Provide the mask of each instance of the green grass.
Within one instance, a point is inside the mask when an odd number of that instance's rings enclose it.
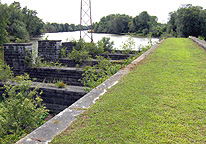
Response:
[[[60,135],[55,138],[52,143],[73,143],[71,144],[78,143],[126,143],[143,143],[147,144],[154,143],[206,143],[206,59],[206,51],[199,47],[188,39],[170,38],[163,42],[161,46],[153,52],[144,60],[137,65],[136,69],[123,78],[120,82],[109,90],[99,101],[83,114],[79,116],[75,122],[66,130]]]

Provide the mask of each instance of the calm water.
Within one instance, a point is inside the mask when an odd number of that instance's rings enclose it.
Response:
[[[34,42],[34,49],[36,49],[35,47],[37,47],[37,41],[40,40],[44,40],[46,37],[49,40],[62,40],[62,42],[65,42],[73,40],[78,40],[80,37],[80,32],[78,31],[74,32],[68,32],[50,33],[46,33],[43,35],[32,40],[33,44]],[[103,36],[104,37],[110,37],[110,40],[114,41],[114,47],[117,49],[121,49],[121,47],[122,43],[126,42],[127,39],[128,41],[129,36],[125,35],[106,34],[100,34],[94,33],[93,35],[93,39],[95,43],[99,40],[101,40]],[[148,43],[150,39],[146,38],[135,38],[134,36],[135,46],[136,48],[134,49],[138,50],[141,45],[148,45]],[[152,42],[157,42],[160,40],[157,38],[152,38]],[[89,38],[85,37],[85,41],[88,42],[89,42]]]

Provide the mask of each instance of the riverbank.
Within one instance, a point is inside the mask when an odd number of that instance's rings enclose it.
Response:
[[[98,102],[83,114],[79,116],[75,122],[65,131],[60,135],[54,139],[52,143],[136,143],[205,143],[206,123],[205,117],[206,106],[206,91],[205,87],[206,75],[206,51],[188,39],[169,38],[161,46],[149,55],[146,59],[139,63],[135,69],[126,76],[120,80],[118,84],[113,87],[97,101]]]

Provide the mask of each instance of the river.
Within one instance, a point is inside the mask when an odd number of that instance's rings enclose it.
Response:
[[[46,37],[49,40],[62,40],[62,42],[68,42],[72,40],[78,40],[80,37],[80,32],[78,31],[74,31],[76,32],[68,32],[50,33],[46,33],[43,35],[32,39],[31,41],[34,45],[34,49],[36,49],[37,45],[37,41],[40,40],[44,40]],[[97,33],[93,33],[93,39],[95,43],[99,40],[101,40],[103,36],[104,37],[109,37],[111,41],[114,41],[114,48],[119,49],[121,49],[122,42],[123,43],[127,41],[129,37],[128,35],[124,35],[108,34]],[[135,46],[135,50],[138,50],[141,45],[146,46],[144,45],[148,45],[148,42],[151,40],[148,38],[142,38],[134,37]],[[153,38],[151,39],[153,43],[157,42],[160,40],[157,38]],[[85,41],[88,42],[89,42],[89,38],[85,37]]]

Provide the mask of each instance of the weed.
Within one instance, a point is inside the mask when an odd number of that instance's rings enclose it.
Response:
[[[66,86],[66,84],[61,80],[59,80],[55,82],[55,84],[58,88],[62,88]]]
[[[135,44],[134,40],[132,36],[128,36],[130,37],[125,41],[127,42],[124,42],[121,46],[122,51],[123,49],[123,54],[128,55],[129,54],[131,50],[135,49]]]

